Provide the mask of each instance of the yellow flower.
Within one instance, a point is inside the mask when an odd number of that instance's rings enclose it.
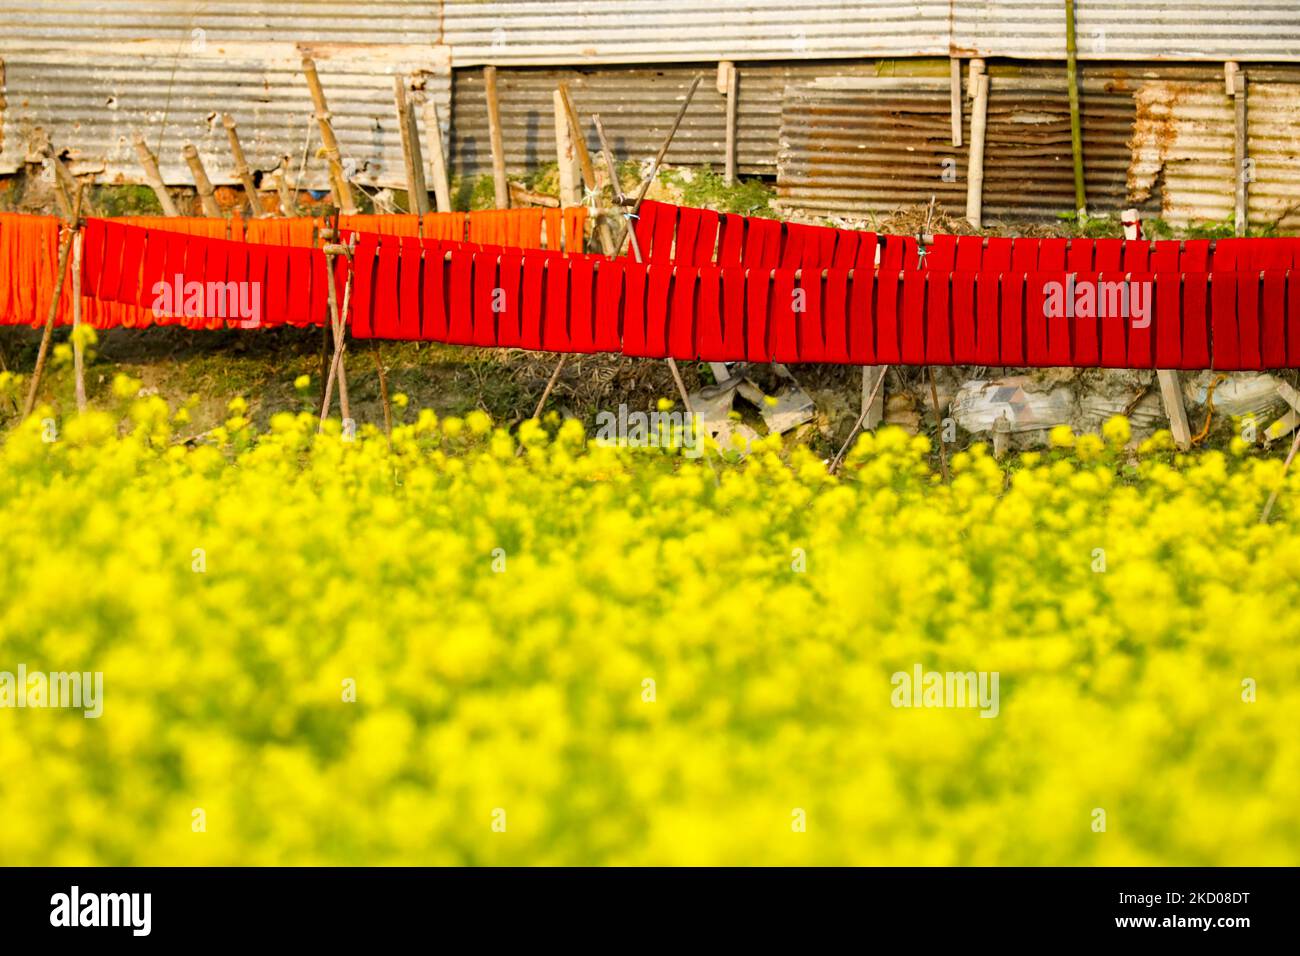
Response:
[[[1109,444],[1116,446],[1122,446],[1128,443],[1131,437],[1131,430],[1129,421],[1124,415],[1116,415],[1107,420],[1102,427],[1102,435]]]
[[[311,381],[311,376],[308,374],[302,374],[295,378],[293,385],[296,390],[300,391],[304,391],[310,387]]]

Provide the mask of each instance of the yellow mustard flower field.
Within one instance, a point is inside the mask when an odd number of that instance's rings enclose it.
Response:
[[[892,429],[862,436],[837,477],[806,450],[767,440],[747,459],[599,445],[575,422],[526,422],[514,436],[476,412],[460,420],[411,409],[389,438],[370,425],[351,436],[306,414],[278,414],[260,434],[237,400],[224,427],[196,442],[181,442],[185,414],[119,380],[122,414],[99,411],[43,425],[41,411],[6,434],[0,453],[0,671],[102,673],[100,716],[32,701],[0,707],[0,864],[1300,864],[1300,478],[1290,478],[1269,524],[1258,521],[1267,494],[1282,482],[1282,462],[1229,452],[1174,453],[1164,433],[1132,450],[1126,421],[1113,419],[1102,437],[1055,432],[1053,450],[997,462],[979,445],[954,456],[947,484],[930,463],[929,440]],[[928,673],[996,675],[996,700],[964,705],[907,681]]]

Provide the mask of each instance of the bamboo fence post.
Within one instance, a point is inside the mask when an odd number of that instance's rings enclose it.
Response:
[[[1067,56],[1067,78],[1076,212],[1078,221],[1082,222],[1086,216],[1086,193],[1084,177],[1077,55],[1077,42],[1075,24],[1075,0],[1065,0],[1065,21]]]
[[[230,113],[223,113],[223,121],[232,154],[236,174],[244,187],[251,214],[256,217],[262,217],[266,215],[261,206],[254,181],[238,136],[237,125]]]
[[[1245,236],[1247,231],[1248,197],[1247,159],[1248,131],[1246,76],[1234,62],[1230,74],[1234,104],[1234,231],[1236,236]]]
[[[207,174],[200,156],[194,144],[186,144],[183,148],[183,156],[191,171],[205,216],[213,218],[222,218],[222,212],[215,198],[213,186]]]
[[[445,153],[439,116],[436,103],[430,98],[425,104],[425,123],[429,130],[428,139],[430,150],[430,168],[438,212],[448,212],[452,211]]]
[[[555,138],[559,184],[559,195],[561,207],[579,205],[581,198],[578,185],[581,174],[567,112],[561,92],[557,89],[553,93],[553,103]]]
[[[73,332],[72,337],[74,364],[74,390],[78,413],[85,413],[87,405],[84,372],[84,348],[79,333],[82,317],[81,272],[83,236],[79,228],[73,237],[72,258]]]
[[[23,419],[29,417],[35,406],[40,384],[46,363],[56,317],[64,283],[66,279],[73,237],[80,228],[80,216],[84,187],[84,183],[80,183],[75,198],[72,217],[65,232],[60,238],[56,271],[56,280],[41,340],[31,383],[23,412]]]
[[[408,211],[422,216],[429,211],[427,189],[424,178],[419,138],[411,105],[408,99],[404,83],[400,75],[394,75],[394,95],[406,177],[408,196]]]
[[[967,190],[966,219],[976,229],[982,228],[982,199],[984,176],[984,154],[989,93],[989,76],[985,73],[978,73],[976,80],[976,89],[971,122],[971,136],[967,174]]]
[[[139,159],[144,170],[146,181],[157,197],[166,217],[178,217],[179,213],[162,179],[156,158],[141,135],[137,132],[134,137],[134,145]]]
[[[721,73],[725,73],[718,92],[724,93],[726,114],[725,125],[725,140],[724,171],[725,182],[729,185],[734,185],[737,179],[738,157],[737,153],[738,147],[738,72],[733,61],[722,61],[719,65]]]
[[[572,139],[577,155],[585,189],[592,196],[596,222],[593,226],[593,233],[599,235],[602,251],[607,255],[614,255],[613,237],[606,217],[598,206],[598,182],[596,173],[579,119],[566,83],[560,83],[558,87],[571,131]]]
[[[501,209],[509,208],[510,202],[499,107],[496,66],[489,65],[484,67],[483,75],[488,114],[490,142],[492,158],[495,201],[496,208]]]
[[[332,125],[331,116],[314,61],[309,57],[303,57],[302,68],[312,97],[323,146],[323,151],[328,163],[336,204],[344,215],[354,215],[357,211],[350,184],[342,166],[340,150]]]
[[[950,59],[950,82],[951,86],[950,97],[952,143],[953,147],[960,147],[962,142],[963,103],[962,98],[962,69],[961,60],[955,57]]]

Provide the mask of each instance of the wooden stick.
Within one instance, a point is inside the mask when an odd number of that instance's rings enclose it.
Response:
[[[962,98],[962,69],[961,60],[955,57],[950,59],[950,79],[951,85],[950,100],[952,143],[953,147],[960,147],[962,143],[963,105]]]
[[[183,148],[183,155],[191,171],[205,216],[212,218],[222,218],[222,211],[215,198],[213,186],[207,174],[200,156],[194,144],[186,144]]]
[[[83,239],[82,232],[78,229],[73,237],[72,258],[73,331],[72,335],[74,362],[74,390],[78,413],[85,413],[87,405],[84,372],[84,347],[78,332],[82,321],[81,270]]]
[[[633,216],[637,214],[651,184],[655,181],[661,164],[681,123],[695,93],[704,76],[697,73],[689,87],[683,102],[674,121],[653,161],[649,174],[642,182],[631,211]],[[615,234],[615,253],[620,252],[626,232],[630,231],[630,220],[624,220],[623,227],[623,234]]]
[[[738,139],[737,135],[738,123],[738,71],[733,61],[723,61],[719,67],[725,69],[726,124],[725,129],[724,179],[728,185],[734,185],[737,179],[738,155]]]
[[[1234,130],[1234,154],[1235,176],[1234,203],[1234,230],[1236,236],[1245,236],[1247,231],[1248,191],[1246,171],[1248,136],[1246,76],[1238,69],[1232,73],[1235,123]]]
[[[35,406],[41,380],[46,363],[56,317],[64,283],[66,279],[73,237],[80,228],[80,215],[84,183],[79,183],[75,199],[72,218],[61,238],[58,253],[56,273],[57,277],[41,340],[31,383],[23,412],[23,418],[30,416]]]
[[[509,195],[498,96],[496,66],[484,66],[483,72],[489,124],[490,142],[493,168],[495,203],[498,209],[509,209]]]
[[[553,93],[554,126],[559,185],[559,199],[562,207],[579,205],[581,200],[578,184],[581,176],[581,171],[575,146],[575,137],[571,131],[568,114],[561,91],[556,89]]]
[[[945,484],[949,482],[949,476],[945,446],[942,436],[943,423],[940,417],[940,412],[936,386],[931,365],[926,367],[933,407],[939,439],[938,443],[942,478]]]
[[[429,131],[428,136],[431,172],[438,212],[448,212],[452,211],[446,161],[439,116],[436,103],[429,99],[424,107],[426,125]]]
[[[533,419],[540,419],[541,414],[550,395],[567,360],[567,353],[561,353],[560,358],[555,368],[546,385],[539,401],[532,416]]]
[[[838,470],[858,431],[862,426],[867,416],[868,410],[874,402],[876,392],[882,387],[888,366],[880,366],[880,376],[871,396],[864,402],[862,412],[850,432],[848,438],[829,466],[828,470],[830,474],[835,474]]]
[[[586,142],[586,138],[566,83],[560,83],[558,87],[568,119],[573,142],[577,155],[585,189],[593,198],[594,219],[593,234],[599,236],[602,252],[611,257],[614,253],[613,235],[610,229],[608,219],[601,210],[597,175]]]
[[[230,113],[223,113],[223,124],[226,130],[237,176],[243,185],[251,214],[255,217],[263,217],[267,214],[262,210],[256,187],[237,132],[237,125]]]
[[[967,189],[966,219],[976,229],[982,228],[982,199],[984,176],[984,154],[989,93],[989,78],[987,74],[979,73],[976,80],[976,90],[971,123],[971,138],[967,174]]]
[[[326,384],[320,419],[322,429],[327,417],[335,381],[338,380],[341,416],[345,420],[350,418],[343,353],[346,347],[346,343],[342,328],[342,320],[333,282],[335,253],[326,251],[327,269],[330,279],[327,283],[327,298],[329,304],[334,345],[333,356]],[[352,273],[349,269],[345,287],[343,316],[345,315],[350,296],[352,277]]]
[[[282,216],[295,217],[299,212],[294,196],[294,190],[289,186],[288,177],[290,168],[291,156],[283,155],[278,177],[277,186]]]
[[[1077,56],[1077,42],[1075,24],[1075,0],[1065,0],[1065,21],[1067,56],[1067,83],[1076,207],[1078,221],[1082,222],[1086,216],[1086,195],[1083,164]]]
[[[408,190],[408,211],[424,216],[429,210],[427,188],[425,184],[418,132],[411,105],[406,94],[405,85],[400,75],[394,75],[394,95]]]
[[[1284,463],[1282,475],[1283,484],[1300,447],[1300,429],[1297,430]],[[1260,523],[1264,524],[1268,522],[1271,512],[1280,493],[1280,487],[1271,492],[1261,515]]]
[[[571,131],[572,141],[585,189],[593,191],[597,188],[595,171],[579,118],[571,98],[567,83],[561,82],[558,86],[558,91]]]
[[[884,406],[883,381],[886,366],[862,366],[862,390],[861,397],[864,428],[875,429],[883,419]]]
[[[303,57],[302,69],[310,90],[315,109],[315,115],[320,131],[324,153],[328,164],[336,204],[343,214],[354,215],[357,209],[348,179],[343,169],[339,145],[332,127],[331,116],[314,61],[309,57]]]
[[[156,158],[147,145],[143,137],[137,132],[134,137],[134,146],[144,171],[146,181],[157,197],[165,216],[170,217],[178,217],[179,213],[161,177]]]
[[[392,422],[391,407],[385,371],[380,353],[379,343],[376,341],[372,350],[378,376],[384,416],[385,433],[391,440],[392,428]]]

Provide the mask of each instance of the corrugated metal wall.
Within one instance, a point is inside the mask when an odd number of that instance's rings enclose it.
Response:
[[[348,45],[421,44],[435,43],[441,18],[438,0],[261,0],[34,0],[4,0],[0,5],[0,37],[50,45],[89,43],[99,50],[116,43],[144,41],[189,42],[198,28],[213,42],[272,41]]]
[[[1300,57],[1300,4],[1291,0],[1076,0],[1076,32],[1079,58],[1091,60],[1248,61],[1284,61]],[[1064,4],[1058,0],[952,0],[952,55],[1040,59],[1065,58]]]
[[[314,154],[321,143],[312,118],[312,101],[300,68],[301,52],[289,45],[246,44],[211,57],[100,53],[91,58],[82,50],[34,53],[0,49],[5,66],[7,104],[0,169],[18,169],[45,135],[61,150],[69,149],[74,172],[99,170],[101,182],[140,182],[142,173],[131,139],[138,129],[156,154],[166,182],[189,185],[194,182],[180,152],[184,143],[193,143],[199,150],[210,178],[217,184],[236,182],[221,111],[229,110],[237,121],[244,151],[254,169],[273,170],[287,153],[296,172],[307,149],[303,188],[326,188],[325,163]],[[411,77],[448,112],[451,81],[445,59],[439,64],[432,49],[388,48],[379,57],[373,49],[335,48],[317,56],[318,73],[325,88],[343,156],[356,164],[356,177],[361,183],[404,187],[405,182],[393,102],[392,73]]]
[[[191,183],[179,147],[194,141],[217,183],[234,179],[218,114],[233,112],[254,166],[270,170],[284,153],[301,158],[312,106],[297,62],[304,51],[316,56],[345,154],[366,184],[403,186],[390,75],[407,74],[442,105],[444,125],[454,122],[453,171],[474,176],[489,168],[480,63],[501,64],[501,105],[509,166],[515,174],[551,160],[553,133],[550,93],[558,79],[569,80],[580,114],[603,113],[620,158],[645,158],[655,150],[695,69],[707,75],[668,161],[722,163],[724,109],[712,72],[719,58],[741,64],[739,159],[741,172],[771,175],[780,159],[782,199],[812,210],[882,209],[937,193],[961,205],[966,151],[948,144],[946,63],[925,56],[983,55],[995,78],[985,174],[989,214],[1053,214],[1072,205],[1063,77],[1064,19],[1059,0],[720,0],[414,0],[259,2],[255,0],[0,0],[0,52],[5,78],[0,172],[20,168],[44,134],[73,153],[74,167],[103,170],[103,180],[140,181],[130,133],[145,131],[170,183]],[[1080,55],[1089,63],[1084,98],[1085,149],[1091,205],[1099,210],[1138,200],[1175,221],[1226,219],[1231,195],[1231,103],[1222,93],[1218,61],[1233,58],[1250,63],[1251,222],[1300,224],[1300,142],[1295,71],[1262,64],[1300,60],[1300,1],[1284,0],[1233,4],[1215,0],[1077,0]],[[893,72],[936,73],[934,88],[833,89],[808,85],[818,76],[862,77]],[[312,145],[304,186],[324,187],[324,169]],[[935,180],[945,155],[957,162],[957,182]],[[998,77],[1040,80],[1037,85],[995,85]],[[1152,69],[1156,60],[1205,63]]]
[[[443,0],[441,41],[453,47],[453,65],[562,65],[676,62],[699,60],[817,59],[874,56],[946,55],[949,48],[949,0],[860,0],[714,0],[705,4],[694,0]]]
[[[405,184],[393,102],[392,75],[398,74],[440,104],[446,127],[450,110],[450,53],[430,41],[438,33],[438,5],[422,0],[380,0],[365,5],[363,17],[356,4],[330,0],[278,3],[158,0],[68,0],[57,2],[0,1],[0,59],[4,64],[5,101],[0,171],[19,169],[46,135],[72,155],[74,170],[101,170],[101,181],[140,182],[142,175],[132,144],[133,133],[140,130],[157,154],[164,179],[171,184],[193,184],[180,150],[187,141],[197,145],[210,177],[218,184],[236,181],[220,113],[227,110],[235,117],[250,165],[266,171],[278,166],[282,154],[291,154],[295,171],[300,166],[313,106],[299,65],[304,52],[315,57],[344,157],[355,164],[357,181],[376,186]],[[302,186],[326,187],[324,162],[314,155],[320,137],[314,133]]]
[[[968,147],[952,147],[948,79],[850,79],[831,77],[785,91],[777,185],[780,204],[807,214],[867,216],[937,197],[951,211],[964,212]],[[1175,224],[1222,221],[1232,217],[1233,108],[1220,75],[1214,68],[1172,67],[1139,71],[1113,65],[1084,67],[1081,106],[1085,179],[1090,212],[1112,211],[1132,205]],[[991,69],[983,208],[985,217],[1053,217],[1074,207],[1067,93],[1062,68],[993,64]],[[1300,223],[1300,69],[1248,69],[1248,152],[1255,166],[1247,215],[1252,225],[1295,229]],[[970,102],[963,99],[963,123],[968,131]]]
[[[599,144],[590,115],[599,113],[618,159],[646,159],[654,155],[672,123],[693,77],[702,72],[704,77],[666,158],[670,164],[721,164],[724,160],[725,100],[716,89],[716,64],[704,63],[693,66],[631,67],[614,66],[598,69],[500,68],[497,83],[507,169],[515,175],[555,161],[553,95],[558,83],[567,82],[578,114],[586,129],[589,149],[598,156]],[[788,84],[806,82],[830,70],[848,75],[867,75],[877,71],[875,63],[842,61],[820,64],[739,63],[738,126],[738,159],[742,173],[774,175],[783,93]],[[453,165],[456,175],[480,175],[492,170],[482,69],[458,69],[453,76]]]

